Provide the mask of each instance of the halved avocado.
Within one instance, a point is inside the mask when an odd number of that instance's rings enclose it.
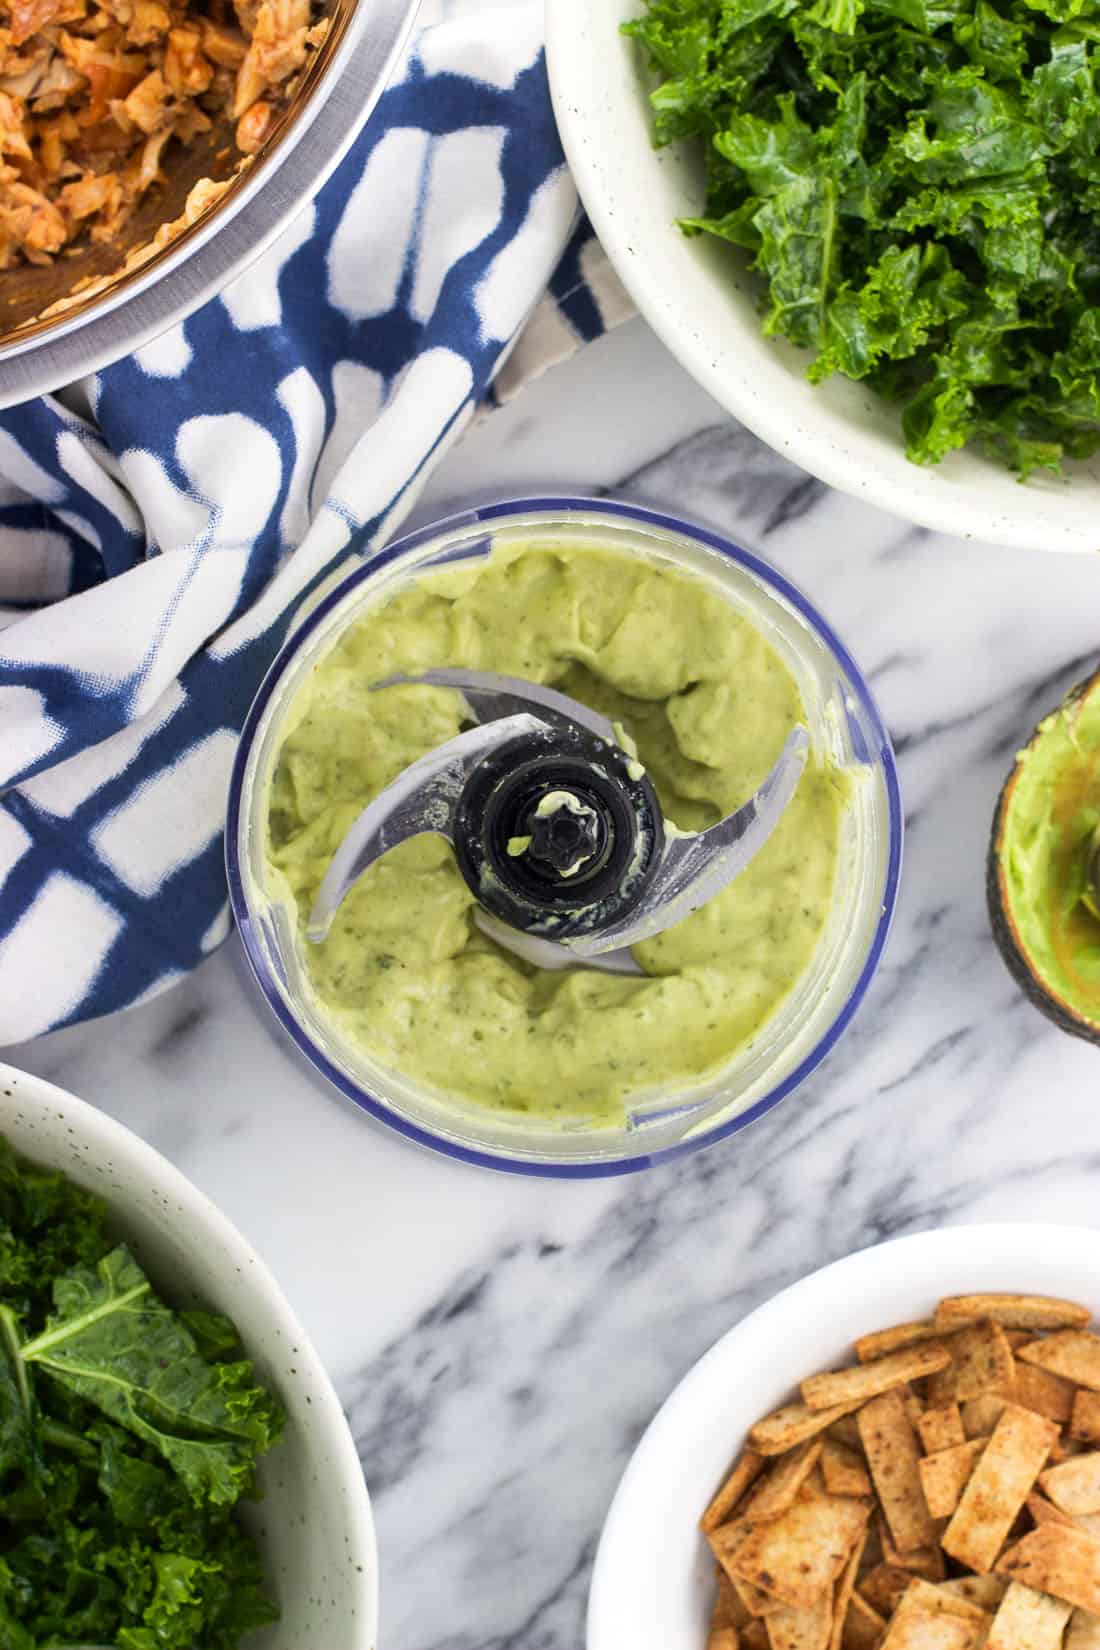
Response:
[[[999,796],[987,859],[987,899],[994,937],[1008,968],[1032,1002],[1061,1029],[1100,1045],[1100,918],[1096,913],[1098,892],[1092,884],[1100,822],[1100,675],[1099,671],[1070,692],[1060,708],[1042,720],[1017,760]]]

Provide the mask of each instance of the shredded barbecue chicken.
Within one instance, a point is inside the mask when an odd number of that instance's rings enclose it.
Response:
[[[312,49],[319,45],[328,23],[314,21],[314,0],[127,0],[0,0],[0,271],[22,261],[44,265],[77,239],[112,242],[144,194],[158,181],[169,144],[186,144],[224,115],[231,117],[242,156],[253,156],[265,142]]]

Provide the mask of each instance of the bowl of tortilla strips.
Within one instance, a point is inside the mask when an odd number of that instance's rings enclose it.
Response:
[[[1078,1228],[1021,1224],[958,1228],[904,1238],[849,1257],[792,1285],[730,1330],[689,1372],[651,1423],[622,1479],[601,1538],[589,1603],[588,1650],[842,1650],[1100,1650],[1100,1328],[1100,1233]]]

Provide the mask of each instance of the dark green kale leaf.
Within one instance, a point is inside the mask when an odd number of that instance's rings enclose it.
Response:
[[[275,1441],[283,1419],[273,1397],[256,1383],[250,1362],[207,1364],[200,1355],[193,1337],[179,1316],[160,1302],[129,1251],[120,1245],[92,1267],[77,1267],[54,1280],[55,1309],[42,1333],[19,1350],[21,1364],[46,1375],[127,1428],[160,1452],[196,1498],[231,1505],[251,1487],[255,1457]]]
[[[282,1420],[279,1404],[256,1383],[230,1320],[201,1310],[175,1314],[159,1300],[128,1250],[111,1247],[102,1205],[63,1179],[20,1162],[0,1139],[0,1360],[0,1647],[4,1650],[43,1650],[58,1645],[105,1644],[128,1650],[236,1650],[249,1631],[279,1616],[265,1594],[259,1554],[233,1508],[250,1491],[255,1459],[277,1436]]]
[[[953,25],[954,37],[964,52],[968,61],[982,69],[990,80],[1014,84],[1018,83],[1027,63],[1030,28],[1002,15],[988,0],[976,0],[973,10],[957,17]]]
[[[830,289],[833,278],[838,219],[837,189],[833,180],[817,171],[793,181],[758,209],[754,221],[762,236],[758,262],[769,269],[771,305],[765,323],[766,333],[781,333],[799,345],[818,346],[824,339]]]
[[[774,124],[750,113],[732,117],[726,127],[714,137],[714,148],[743,172],[753,193],[761,197],[770,197],[803,178],[815,166],[816,152],[813,132],[797,117],[793,93],[778,98],[779,119]]]
[[[278,1614],[260,1590],[262,1579],[253,1548],[234,1525],[226,1525],[218,1557],[200,1558],[177,1553],[157,1553],[149,1561],[152,1589],[143,1610],[141,1624],[121,1627],[115,1640],[118,1650],[192,1650],[200,1644],[204,1650],[227,1650],[254,1629],[278,1618]]]
[[[1100,4],[1095,0],[811,0],[648,0],[645,15],[625,28],[647,52],[659,79],[653,95],[656,143],[689,136],[706,145],[707,209],[681,226],[687,234],[707,233],[746,250],[762,279],[763,326],[813,353],[808,375],[817,382],[836,372],[865,382],[899,406],[909,458],[928,464],[971,442],[1025,475],[1100,448],[1100,88]]]
[[[126,1550],[129,1593],[137,1620],[117,1636],[117,1645],[135,1650],[201,1643],[212,1650],[230,1650],[248,1630],[277,1618],[277,1612],[263,1593],[263,1578],[256,1550],[229,1510],[195,1502],[172,1469],[135,1451],[134,1442],[122,1429],[102,1421],[90,1429],[101,1449],[98,1485]],[[148,1546],[149,1532],[156,1533],[157,1547]]]
[[[8,1306],[0,1306],[0,1482],[14,1471],[25,1472],[32,1469],[37,1478],[37,1442],[34,1423],[34,1406],[29,1373],[20,1356],[22,1340],[16,1316]]]
[[[22,1163],[5,1140],[0,1136],[0,1298],[15,1310],[29,1332],[41,1325],[50,1306],[53,1276],[75,1265],[92,1263],[108,1250],[106,1205],[98,1198],[71,1183],[63,1174]]]
[[[181,1311],[179,1316],[195,1341],[199,1353],[208,1362],[219,1361],[240,1356],[242,1349],[239,1335],[235,1326],[229,1318],[223,1315],[199,1309]]]

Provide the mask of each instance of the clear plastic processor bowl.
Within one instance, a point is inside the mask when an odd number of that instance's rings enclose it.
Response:
[[[844,646],[799,590],[759,559],[709,531],[643,508],[611,501],[549,498],[499,504],[447,520],[405,537],[360,565],[313,607],[289,639],[259,690],[245,726],[230,789],[226,855],[231,899],[249,963],[276,1017],[313,1065],[355,1104],[421,1144],[474,1163],[526,1173],[589,1176],[638,1170],[743,1129],[793,1091],[827,1054],[854,1014],[882,954],[896,899],[901,861],[902,815],[895,763],[889,738],[863,678]],[[352,624],[428,569],[486,556],[499,543],[531,542],[609,548],[693,572],[706,580],[766,636],[798,680],[815,744],[859,776],[843,824],[832,911],[809,968],[757,1037],[715,1076],[689,1090],[643,1098],[624,1124],[596,1128],[492,1111],[408,1080],[342,1040],[308,990],[294,913],[264,889],[266,802],[289,706],[304,680]]]

